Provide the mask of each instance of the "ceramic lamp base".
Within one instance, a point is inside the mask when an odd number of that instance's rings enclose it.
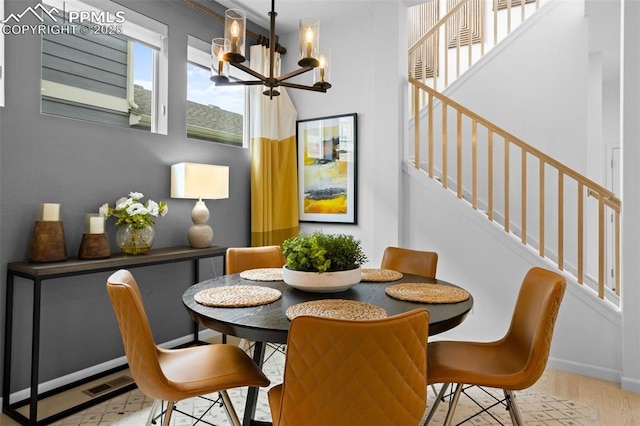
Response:
[[[210,247],[212,242],[214,233],[212,228],[208,225],[204,224],[194,224],[189,228],[187,237],[190,245],[193,248],[206,248]]]
[[[210,247],[213,239],[213,229],[207,224],[210,214],[205,204],[202,200],[198,200],[191,212],[191,217],[194,224],[189,228],[187,237],[190,245],[193,248],[206,248]]]

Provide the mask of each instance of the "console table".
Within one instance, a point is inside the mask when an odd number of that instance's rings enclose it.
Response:
[[[222,257],[224,270],[226,247],[212,247],[201,249],[193,249],[187,246],[153,249],[143,255],[132,256],[114,253],[110,258],[94,260],[80,260],[73,258],[61,262],[43,263],[12,262],[7,264],[7,283],[5,323],[2,405],[3,412],[24,425],[38,425],[47,424],[86,408],[111,397],[114,393],[96,397],[90,401],[65,410],[38,421],[38,399],[60,392],[64,389],[49,391],[42,395],[38,394],[39,377],[41,289],[42,281],[58,278],[90,274],[107,271],[113,271],[124,268],[132,268],[186,261],[193,261],[193,283],[200,281],[199,260],[205,258]],[[33,282],[33,308],[30,395],[28,399],[10,404],[9,400],[11,389],[11,377],[14,280],[15,276],[24,278]],[[29,418],[16,409],[29,404]],[[194,322],[194,340],[198,340],[198,325]],[[74,386],[72,384],[63,388],[67,389]]]

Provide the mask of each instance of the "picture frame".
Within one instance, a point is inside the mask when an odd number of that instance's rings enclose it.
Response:
[[[300,222],[315,222],[357,224],[357,112],[296,121],[299,217]]]

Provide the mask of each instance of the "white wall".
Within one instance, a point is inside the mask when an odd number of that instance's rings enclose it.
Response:
[[[623,100],[622,105],[622,153],[623,185],[622,189],[623,203],[622,226],[622,278],[623,282],[622,307],[624,314],[622,334],[623,343],[622,360],[623,369],[622,388],[640,392],[640,288],[640,225],[640,188],[637,184],[640,180],[640,144],[640,119],[640,83],[637,77],[640,72],[640,47],[637,41],[640,39],[640,28],[637,24],[640,19],[640,2],[626,0],[623,4],[625,15],[623,24],[625,40],[623,51],[624,61],[621,96]]]
[[[591,161],[603,161],[604,133],[614,138],[619,134],[611,116],[603,113],[603,107],[613,111],[617,96],[609,94],[610,84],[603,84],[597,92],[589,92],[588,87],[603,76],[594,53],[589,61],[589,50],[586,41],[587,20],[584,16],[583,2],[551,1],[545,17],[500,52],[500,57],[488,62],[450,92],[452,97],[573,168],[605,184],[604,167]],[[625,390],[640,392],[640,309],[640,290],[636,284],[640,278],[638,255],[640,248],[638,173],[640,125],[637,119],[640,108],[637,81],[629,76],[637,75],[639,55],[637,21],[640,14],[640,4],[625,1],[629,12],[625,20],[625,78],[622,85],[623,111],[623,207],[622,314],[612,307],[601,304],[582,287],[572,284],[567,290],[556,328],[549,367],[619,382]],[[500,232],[481,213],[475,212],[435,182],[415,180],[421,173],[409,168],[403,179],[404,189],[408,202],[405,211],[407,246],[437,250],[440,255],[438,277],[469,288],[475,298],[473,314],[462,325],[447,333],[446,337],[464,339],[492,339],[504,334],[511,312],[503,307],[513,306],[520,281],[531,266],[553,267],[510,236]],[[553,55],[550,61],[540,61],[547,53]],[[589,119],[603,120],[594,125]],[[471,83],[477,76],[481,84]]]
[[[352,234],[361,239],[365,251],[371,264],[379,265],[385,246],[398,244],[399,222],[400,153],[405,126],[403,96],[406,85],[407,46],[406,29],[406,6],[399,0],[380,0],[373,2],[363,2],[357,13],[351,13],[328,23],[321,22],[321,45],[331,48],[332,67],[331,74],[332,88],[325,94],[294,90],[288,92],[298,110],[298,118],[303,119],[356,112],[358,116],[358,200],[358,224],[354,226],[320,223],[303,223],[300,229],[308,231],[319,229],[325,232],[342,232]],[[283,72],[293,69],[297,61],[296,54],[287,54],[283,62]],[[297,33],[284,37],[284,45],[297,46]]]
[[[530,144],[578,171],[585,171],[586,153],[583,149],[587,134],[586,130],[588,61],[587,34],[587,21],[584,15],[584,5],[583,1],[557,0],[548,2],[529,20],[515,31],[511,39],[491,52],[492,60],[485,61],[457,84],[453,85],[445,93],[452,98]],[[481,85],[468,82],[482,81]]]
[[[411,167],[403,177],[403,190],[408,201],[404,211],[410,231],[407,235],[407,245],[416,249],[435,250],[439,253],[438,277],[468,289],[474,298],[474,310],[461,325],[435,338],[445,338],[467,340],[491,340],[499,338],[506,332],[521,282],[527,271],[534,266],[555,269],[552,265],[522,245],[519,240],[505,233],[481,213],[473,210],[451,192]],[[614,381],[620,381],[621,359],[621,315],[613,309],[602,309],[592,295],[585,294],[588,290],[572,284],[566,291],[555,330],[549,367]]]

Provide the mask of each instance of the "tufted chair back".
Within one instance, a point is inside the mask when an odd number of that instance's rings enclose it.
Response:
[[[295,317],[290,327],[283,383],[269,390],[269,402],[272,413],[273,424],[281,426],[303,425],[418,425],[425,410],[427,385],[426,377],[427,345],[429,314],[424,308],[379,320],[353,321],[307,316]]]

